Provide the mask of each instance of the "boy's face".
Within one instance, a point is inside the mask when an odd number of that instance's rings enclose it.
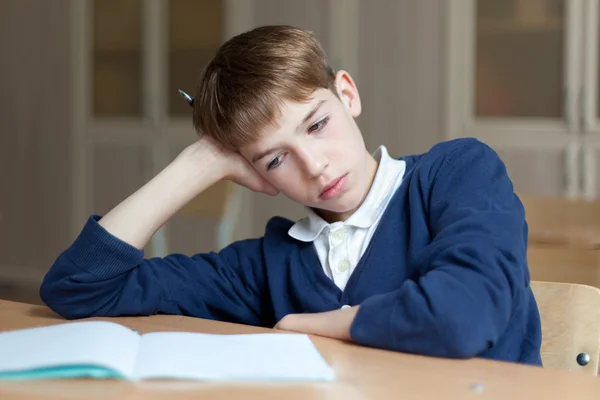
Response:
[[[343,70],[336,75],[336,85],[339,95],[339,99],[330,90],[320,89],[314,92],[312,99],[306,103],[284,102],[281,117],[278,121],[278,127],[268,127],[262,134],[259,140],[240,149],[240,153],[248,160],[261,175],[286,196],[294,201],[314,209],[325,219],[331,221],[347,219],[361,204],[373,180],[377,166],[376,162],[366,150],[362,135],[354,120],[361,112],[360,98],[352,78]]]

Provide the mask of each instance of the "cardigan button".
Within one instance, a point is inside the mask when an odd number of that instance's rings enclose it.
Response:
[[[344,305],[340,308],[343,309],[351,308],[351,306],[349,305]]]

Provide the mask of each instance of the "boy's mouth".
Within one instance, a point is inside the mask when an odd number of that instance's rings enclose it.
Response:
[[[329,200],[334,198],[338,196],[344,188],[346,183],[347,179],[346,180],[348,174],[345,174],[335,179],[323,188],[323,189],[319,196],[320,200]]]

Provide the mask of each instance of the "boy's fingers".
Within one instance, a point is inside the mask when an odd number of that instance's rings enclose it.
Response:
[[[262,187],[261,191],[269,195],[275,196],[275,195],[279,194],[279,190],[277,189],[264,178],[261,176],[257,174],[261,182]]]
[[[251,173],[237,179],[232,179],[237,183],[255,192],[259,192],[274,196],[280,193],[279,191],[267,181],[259,175]]]
[[[279,190],[278,190],[270,184],[268,183],[266,183],[265,189],[262,191],[265,193],[272,196],[275,196],[279,194]]]
[[[256,191],[264,193],[268,195],[275,196],[280,193],[277,189],[264,179],[260,178],[261,179],[257,181],[256,190]]]

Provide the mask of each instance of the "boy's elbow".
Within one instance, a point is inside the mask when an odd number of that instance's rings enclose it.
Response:
[[[442,351],[444,356],[452,358],[466,359],[476,357],[490,347],[493,341],[489,327],[483,326],[485,324],[462,323],[459,321],[447,321],[444,328],[439,331],[444,337],[440,340],[444,347]]]
[[[475,357],[485,350],[487,341],[478,337],[466,335],[462,336],[458,335],[447,339],[448,339],[446,343],[446,350],[448,357],[462,359],[467,359]]]
[[[53,311],[62,317],[70,320],[84,318],[92,316],[90,312],[72,303],[67,295],[65,295],[55,283],[45,279],[42,283],[39,290],[39,295],[43,303]]]
[[[93,307],[86,295],[86,291],[89,296],[89,290],[78,284],[73,283],[68,276],[62,277],[57,276],[51,272],[46,275],[39,288],[39,296],[43,303],[53,311],[62,317],[69,320],[85,318],[96,316]]]
[[[46,275],[41,284],[39,290],[39,296],[43,303],[48,307],[57,313],[61,314],[57,309],[57,305],[59,309],[60,307],[59,303],[60,299],[60,294],[56,289],[54,282],[49,279],[48,275]]]

